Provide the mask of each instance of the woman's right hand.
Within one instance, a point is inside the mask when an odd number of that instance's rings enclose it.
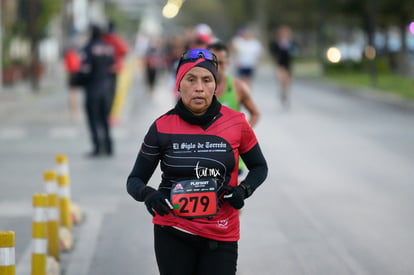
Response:
[[[148,186],[145,188],[149,188],[152,190],[146,190],[147,193],[145,197],[145,202],[147,209],[152,216],[155,216],[156,213],[162,216],[167,215],[170,213],[173,208],[171,204],[168,199],[162,194],[158,191]]]

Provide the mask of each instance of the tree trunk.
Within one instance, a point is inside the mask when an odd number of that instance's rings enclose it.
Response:
[[[397,58],[397,72],[402,75],[411,75],[410,68],[409,59],[410,61],[406,40],[407,35],[406,28],[406,22],[408,22],[408,20],[402,20],[399,27],[400,32],[401,46],[400,52],[398,53]],[[403,15],[402,18],[406,18]]]
[[[39,57],[38,51],[39,43],[39,37],[37,25],[38,17],[38,0],[32,0],[28,2],[29,4],[29,20],[30,24],[29,29],[30,34],[31,50],[31,59],[29,76],[31,85],[34,92],[39,92],[39,73],[38,75]]]

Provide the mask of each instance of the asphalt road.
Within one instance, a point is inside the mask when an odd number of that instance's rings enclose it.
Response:
[[[277,83],[269,67],[262,67],[253,84],[253,96],[263,115],[255,130],[270,167],[268,179],[247,202],[241,214],[241,236],[239,253],[238,274],[283,275],[414,274],[414,199],[414,111],[384,98],[373,97],[365,92],[347,91],[330,84],[296,79],[293,86],[293,100],[290,110],[282,109],[277,96]],[[168,79],[164,78],[152,96],[147,94],[138,74],[128,95],[120,124],[114,128],[116,156],[110,158],[88,159],[83,156],[90,148],[84,117],[76,121],[70,119],[63,76],[54,71],[53,82],[46,85],[46,92],[19,103],[8,104],[7,100],[0,103],[0,230],[13,230],[16,234],[16,257],[18,274],[29,274],[32,209],[31,198],[34,193],[44,192],[43,171],[55,168],[54,156],[58,153],[65,153],[69,158],[72,200],[81,206],[87,215],[85,221],[74,229],[75,244],[72,252],[62,254],[61,266],[62,274],[70,275],[157,274],[152,244],[151,216],[147,213],[143,204],[135,202],[126,192],[125,183],[144,135],[153,120],[171,107],[173,103]],[[149,184],[156,185],[159,180],[159,170]]]

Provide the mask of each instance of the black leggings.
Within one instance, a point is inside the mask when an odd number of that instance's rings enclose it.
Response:
[[[237,242],[225,242],[212,240],[189,234],[167,226],[154,225],[154,232],[155,250],[158,267],[161,275],[232,275],[236,274],[236,270],[238,251],[238,246]]]

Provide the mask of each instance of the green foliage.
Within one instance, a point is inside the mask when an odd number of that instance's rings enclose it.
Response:
[[[378,57],[380,58],[376,58],[375,62],[376,72],[380,74],[389,73],[391,72],[391,69],[387,59],[384,57]],[[363,72],[369,72],[371,65],[372,60],[364,59],[361,63]]]
[[[328,74],[338,74],[350,72],[357,73],[366,73],[370,71],[372,61],[365,58],[361,61],[352,61],[348,60],[343,62],[335,63],[326,62],[324,65],[325,71]],[[379,57],[375,59],[376,72],[381,74],[386,73],[390,73],[391,69],[387,59],[384,57]]]
[[[132,20],[125,16],[125,15],[122,11],[118,6],[117,4],[108,2],[105,7],[105,11],[106,15],[109,19],[115,23],[116,29],[117,32],[122,30],[123,31],[127,33],[133,32],[136,31],[138,24],[137,20]]]
[[[12,37],[11,35],[7,35],[7,36],[3,38],[2,43],[2,53],[1,51],[2,56],[1,61],[2,59],[2,65],[1,63],[2,68],[5,68],[9,66],[11,62],[10,57],[8,54],[6,54],[10,46],[11,39]]]
[[[351,61],[350,60],[346,61],[337,63],[326,62],[324,65],[325,71],[328,74],[335,74],[347,72],[361,72],[363,67],[361,62]]]
[[[27,36],[42,36],[46,35],[47,28],[54,16],[60,13],[62,5],[62,1],[52,0],[20,0],[18,5],[19,15],[20,17],[18,21],[13,24],[12,28],[18,30],[20,34]]]
[[[44,34],[47,26],[50,22],[53,17],[61,11],[61,6],[62,1],[50,0],[39,0],[39,3],[40,11],[36,25],[37,29],[40,34]]]

